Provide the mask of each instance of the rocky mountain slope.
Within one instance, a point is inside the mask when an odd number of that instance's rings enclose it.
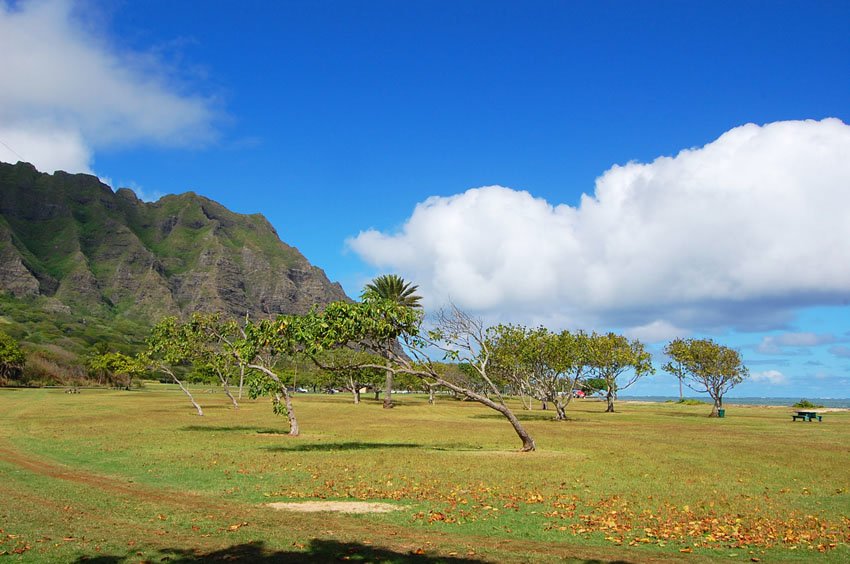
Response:
[[[26,304],[35,319],[66,317],[70,328],[90,317],[108,325],[123,321],[146,326],[165,315],[185,315],[195,311],[215,311],[233,315],[259,317],[285,313],[304,313],[314,305],[347,298],[339,284],[331,283],[322,270],[312,265],[297,249],[282,242],[271,224],[261,214],[245,215],[234,213],[219,204],[192,192],[164,197],[154,203],[143,202],[129,189],[112,190],[92,175],[63,173],[44,174],[25,162],[14,165],[0,163],[0,309],[0,322]]]

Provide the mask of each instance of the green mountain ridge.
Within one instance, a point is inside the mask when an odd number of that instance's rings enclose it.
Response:
[[[90,324],[101,324],[105,330],[125,326],[127,334],[139,334],[164,315],[185,316],[198,311],[257,317],[306,312],[313,306],[348,299],[340,285],[329,281],[323,270],[312,265],[297,249],[282,242],[272,225],[260,214],[236,214],[216,202],[192,192],[166,196],[153,203],[143,202],[127,187],[114,191],[93,176],[85,174],[42,173],[26,162],[13,165],[0,162],[0,328],[21,339],[78,350],[92,344]],[[38,326],[52,323],[53,329]]]

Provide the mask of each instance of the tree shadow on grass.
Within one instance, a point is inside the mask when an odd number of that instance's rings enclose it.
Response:
[[[705,412],[694,413],[688,412],[663,412],[661,411],[657,412],[658,415],[674,417],[687,418],[703,418],[708,419],[708,414],[710,410],[706,410]]]
[[[446,563],[487,562],[486,560],[465,558],[456,556],[443,556],[400,552],[354,542],[342,542],[330,540],[314,539],[303,550],[275,551],[267,548],[263,542],[241,544],[206,553],[186,549],[172,548],[160,550],[161,561],[177,564],[184,564],[221,561],[269,564],[278,563],[336,562],[341,561],[395,563]],[[129,554],[125,556],[113,555],[83,556],[77,559],[76,563],[99,564],[115,564],[133,561],[137,556]]]
[[[555,418],[555,410],[549,410],[545,411],[541,410],[532,412],[528,411],[514,411],[514,413],[519,420],[524,421],[551,421],[558,422]],[[503,415],[497,413],[495,414],[480,414],[472,415],[471,418],[478,419],[505,420]],[[576,421],[577,419],[570,417],[568,411],[567,419],[564,421]]]
[[[180,431],[217,432],[230,432],[253,431],[259,434],[283,434],[288,433],[288,429],[285,430],[254,426],[221,426],[189,425],[179,429]]]
[[[283,445],[268,446],[264,449],[271,452],[299,452],[351,450],[365,450],[382,449],[405,448],[416,448],[420,449],[429,448],[425,445],[414,443],[389,443],[349,441],[345,442],[313,443],[294,443]]]

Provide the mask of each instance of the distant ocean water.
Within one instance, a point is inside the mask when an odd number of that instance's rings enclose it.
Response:
[[[723,402],[724,404],[780,406],[786,406],[790,407],[801,399],[800,397],[791,398],[787,397],[739,397],[732,398],[728,397],[724,397]],[[804,398],[812,403],[830,408],[850,408],[850,398]],[[655,402],[678,401],[679,396],[620,396],[619,399],[626,400]],[[705,395],[701,397],[686,397],[686,399],[696,399],[707,403],[711,403],[711,399]]]

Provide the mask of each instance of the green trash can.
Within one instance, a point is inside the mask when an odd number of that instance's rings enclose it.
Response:
[[[720,418],[724,418],[725,416],[725,409],[718,409],[718,417]]]

